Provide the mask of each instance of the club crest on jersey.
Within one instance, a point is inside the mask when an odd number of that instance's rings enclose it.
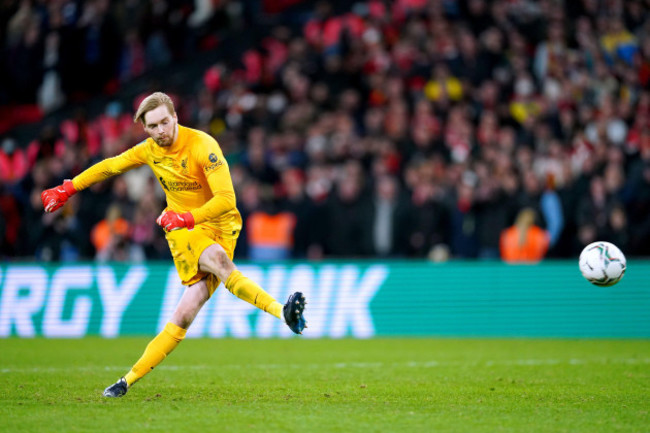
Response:
[[[182,160],[181,159],[182,174],[188,174],[188,169],[187,158],[186,158]]]
[[[210,162],[215,163],[218,161],[218,158],[215,153],[210,153],[209,158]]]

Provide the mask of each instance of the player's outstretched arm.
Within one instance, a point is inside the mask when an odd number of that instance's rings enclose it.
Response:
[[[72,180],[65,180],[62,185],[43,191],[41,197],[44,208],[46,212],[52,212],[62,207],[69,198],[76,193],[96,183],[125,172],[131,169],[142,165],[146,163],[143,147],[142,143],[114,157],[108,158],[86,169]]]

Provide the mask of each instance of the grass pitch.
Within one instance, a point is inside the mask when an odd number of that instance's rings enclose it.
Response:
[[[512,340],[390,339],[360,340],[186,340],[167,360],[120,399],[102,399],[101,391],[126,372],[142,351],[149,339],[135,338],[108,340],[90,338],[81,340],[0,340],[0,432],[84,432],[88,431],[139,432],[146,431],[289,432],[650,432],[650,343],[646,340],[617,341],[593,340]]]

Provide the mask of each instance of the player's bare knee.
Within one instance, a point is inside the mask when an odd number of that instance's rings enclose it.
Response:
[[[225,273],[226,272],[231,271],[230,267],[231,268],[234,266],[232,261],[230,259],[225,251],[221,250],[220,250],[215,253],[216,257],[215,257],[219,270]]]
[[[221,250],[215,253],[215,258],[216,268],[215,273],[221,280],[225,282],[228,277],[232,272],[235,268],[234,264],[228,256],[225,251]]]
[[[222,247],[215,245],[207,249],[206,249],[200,258],[199,262],[201,270],[209,272],[216,275],[218,277],[223,280],[234,270],[234,264]]]

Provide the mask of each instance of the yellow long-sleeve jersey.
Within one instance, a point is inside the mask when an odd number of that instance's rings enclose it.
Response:
[[[136,145],[117,156],[106,159],[92,166],[71,180],[76,190],[80,191],[96,183],[145,164],[151,168],[165,193],[167,202],[167,209],[180,213],[191,212],[197,225],[202,224],[211,228],[224,238],[236,238],[241,230],[242,222],[240,214],[236,207],[236,200],[228,165],[216,140],[206,133],[179,125],[177,139],[170,147],[160,147],[150,138]]]

